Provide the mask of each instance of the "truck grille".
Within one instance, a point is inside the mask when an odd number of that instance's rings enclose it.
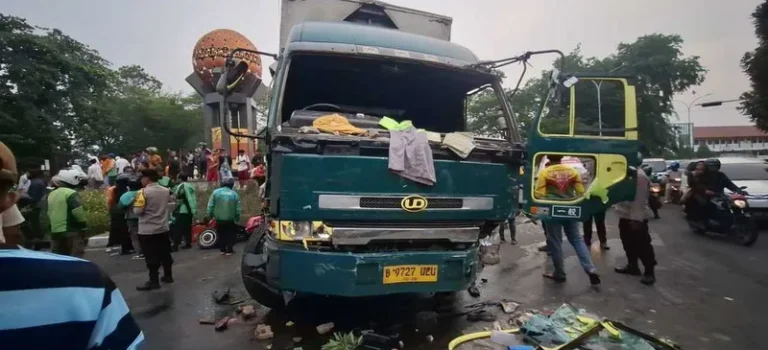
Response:
[[[401,202],[403,198],[393,197],[360,197],[359,204],[360,208],[379,209],[401,209]],[[428,203],[428,209],[459,209],[463,207],[463,199],[459,198],[438,198],[426,198]]]

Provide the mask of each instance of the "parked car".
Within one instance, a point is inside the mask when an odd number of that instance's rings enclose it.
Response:
[[[652,170],[652,176],[651,180],[654,182],[659,182],[667,168],[667,162],[662,158],[650,158],[646,159],[643,159],[643,163],[649,165]]]
[[[768,220],[768,165],[762,160],[754,158],[738,159],[721,158],[722,167],[721,171],[727,175],[736,186],[745,187],[748,194],[746,198],[749,205],[748,211],[756,220]],[[730,192],[726,189],[726,193]]]

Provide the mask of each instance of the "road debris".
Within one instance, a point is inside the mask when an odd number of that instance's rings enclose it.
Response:
[[[265,340],[273,338],[274,336],[270,326],[268,325],[263,324],[259,324],[254,331],[254,338],[258,340]]]
[[[242,305],[236,309],[238,314],[240,314],[242,318],[246,320],[251,318],[256,315],[256,310],[254,306],[252,305]]]
[[[333,322],[329,322],[329,323],[322,324],[317,326],[316,329],[319,335],[320,334],[321,335],[327,333],[333,329],[335,325],[334,324]]]
[[[206,325],[211,325],[215,324],[215,320],[211,317],[206,317],[199,319],[199,324]]]
[[[517,310],[517,308],[522,304],[520,303],[515,301],[504,299],[499,302],[499,303],[503,311],[507,314],[511,314]]]
[[[734,299],[730,297],[724,297],[725,300],[730,301],[734,301]]]
[[[226,316],[216,321],[214,325],[214,329],[217,331],[222,331],[226,330],[228,326],[228,322],[230,318],[229,316]]]
[[[214,290],[212,293],[212,297],[214,301],[218,304],[223,304],[226,300],[230,298],[230,290],[231,289],[228,288],[221,290]]]
[[[485,321],[486,322],[492,322],[496,320],[496,316],[482,309],[478,309],[468,313],[466,317],[468,321],[473,322]]]

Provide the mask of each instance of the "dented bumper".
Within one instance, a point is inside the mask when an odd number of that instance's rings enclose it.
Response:
[[[476,247],[461,251],[420,251],[373,253],[354,253],[308,250],[299,245],[287,244],[269,238],[266,245],[266,256],[250,254],[246,261],[266,263],[267,279],[269,286],[277,290],[316,294],[352,297],[382,295],[400,293],[420,293],[461,291],[467,288],[475,278],[478,261],[478,251]],[[385,268],[394,266],[437,267],[437,275],[434,281],[384,284]]]

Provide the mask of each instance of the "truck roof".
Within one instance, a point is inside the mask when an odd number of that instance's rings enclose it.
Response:
[[[293,27],[288,36],[286,51],[290,51],[291,43],[307,42],[316,43],[335,43],[394,49],[442,57],[465,62],[470,64],[479,62],[477,56],[468,49],[460,45],[442,40],[392,29],[345,22],[304,22]]]

